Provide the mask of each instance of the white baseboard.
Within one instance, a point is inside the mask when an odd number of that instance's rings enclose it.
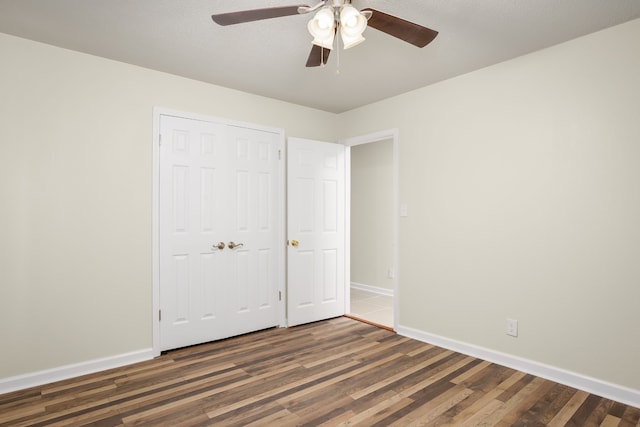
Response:
[[[607,382],[580,374],[519,357],[458,341],[404,326],[398,326],[395,331],[401,335],[491,362],[556,382],[622,403],[636,407],[640,407],[640,391]]]
[[[152,359],[154,356],[152,349],[146,349],[109,357],[63,366],[57,368],[11,377],[0,379],[0,394],[11,392],[54,382],[92,373]]]
[[[373,286],[359,283],[355,282],[351,282],[350,287],[354,289],[365,291],[381,295],[394,297],[394,291],[391,289]]]

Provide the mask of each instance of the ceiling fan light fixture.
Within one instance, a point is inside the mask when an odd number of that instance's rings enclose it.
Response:
[[[316,13],[313,19],[308,22],[308,29],[311,35],[314,37],[313,44],[320,46],[327,49],[331,49],[332,48],[335,35],[335,28],[336,24],[333,9],[329,7],[325,7]]]
[[[364,15],[351,5],[346,5],[341,9],[340,16],[340,22],[341,32],[345,33],[350,36],[361,35],[367,27],[367,20]]]
[[[362,35],[367,26],[367,20],[364,15],[351,5],[346,5],[342,7],[340,14],[340,28],[344,49],[348,49],[357,45],[364,41],[365,39]]]

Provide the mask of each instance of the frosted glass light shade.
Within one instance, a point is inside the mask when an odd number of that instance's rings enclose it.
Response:
[[[344,47],[346,49],[357,45],[365,40],[365,39],[362,35],[367,26],[367,19],[356,9],[352,5],[347,5],[342,8],[340,15],[340,29]]]
[[[365,39],[361,34],[358,34],[354,36],[350,36],[347,34],[342,30],[341,31],[341,35],[344,49],[348,49],[357,45],[366,40]]]
[[[341,30],[347,34],[351,36],[363,33],[367,26],[367,19],[356,9],[352,6],[348,5],[342,8],[340,15],[340,20]]]
[[[313,44],[320,46],[327,49],[332,49],[335,35],[335,21],[333,9],[325,7],[318,11],[312,20],[308,24],[308,29],[311,35],[314,37]]]

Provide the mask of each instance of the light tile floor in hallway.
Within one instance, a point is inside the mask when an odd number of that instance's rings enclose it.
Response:
[[[382,295],[364,290],[351,288],[350,293],[351,302],[350,313],[353,316],[388,327],[393,328],[393,297]]]

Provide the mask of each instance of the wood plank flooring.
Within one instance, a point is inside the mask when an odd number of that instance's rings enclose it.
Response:
[[[272,329],[216,342],[172,351],[150,361],[7,394],[0,396],[0,426],[210,426],[348,426],[603,426],[640,427],[640,409],[628,406],[517,371],[397,335],[392,332],[344,317],[287,329]]]

